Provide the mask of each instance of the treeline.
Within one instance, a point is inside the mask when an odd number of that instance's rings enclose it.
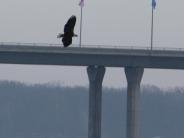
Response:
[[[21,83],[2,81],[0,84],[0,137],[5,138],[87,138],[88,124],[88,89],[83,87],[63,87],[55,85],[26,85]],[[140,124],[141,132],[141,138],[184,138],[184,118],[183,120],[184,112],[184,88],[179,88],[164,90],[158,88],[154,86],[143,86],[141,92],[141,106],[140,110],[141,114]],[[103,91],[102,126],[102,138],[125,138],[126,120],[126,88],[118,89],[114,89],[104,88]]]

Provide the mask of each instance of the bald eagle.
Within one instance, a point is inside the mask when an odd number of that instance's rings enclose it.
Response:
[[[68,47],[72,42],[72,37],[76,37],[78,36],[74,33],[74,29],[76,22],[76,16],[72,15],[67,22],[64,27],[64,34],[59,33],[57,37],[58,38],[62,38],[62,40],[64,47]]]

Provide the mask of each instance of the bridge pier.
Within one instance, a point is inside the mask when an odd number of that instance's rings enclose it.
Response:
[[[101,136],[101,117],[102,99],[102,83],[105,72],[105,67],[101,66],[89,66],[88,65],[87,70],[89,81],[89,114],[88,131],[88,138],[100,138]]]
[[[139,114],[140,96],[140,85],[144,70],[143,68],[135,67],[125,67],[125,72],[127,80],[128,85],[127,92],[127,119],[126,134],[126,138],[139,138]]]

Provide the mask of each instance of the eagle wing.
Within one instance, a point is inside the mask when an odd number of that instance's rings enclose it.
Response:
[[[72,15],[67,22],[64,27],[64,33],[73,33],[74,32],[74,28],[76,23],[76,16]]]

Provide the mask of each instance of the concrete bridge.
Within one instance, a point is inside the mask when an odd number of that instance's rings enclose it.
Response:
[[[176,69],[184,69],[184,51],[180,49],[153,49],[152,51],[148,48],[144,48],[138,49],[129,47],[127,48],[79,48],[75,47],[63,48],[57,45],[41,44],[37,45],[33,44],[25,44],[21,43],[17,44],[5,43],[0,43],[0,63],[5,64],[21,64],[44,65],[56,65],[79,66],[87,66],[87,70],[89,81],[89,111],[88,134],[88,138],[101,138],[101,118],[102,96],[102,85],[103,79],[105,72],[105,67],[124,67],[125,72],[128,84],[127,89],[127,117],[126,138],[139,138],[139,105],[140,89],[140,85],[144,70],[144,68]]]

